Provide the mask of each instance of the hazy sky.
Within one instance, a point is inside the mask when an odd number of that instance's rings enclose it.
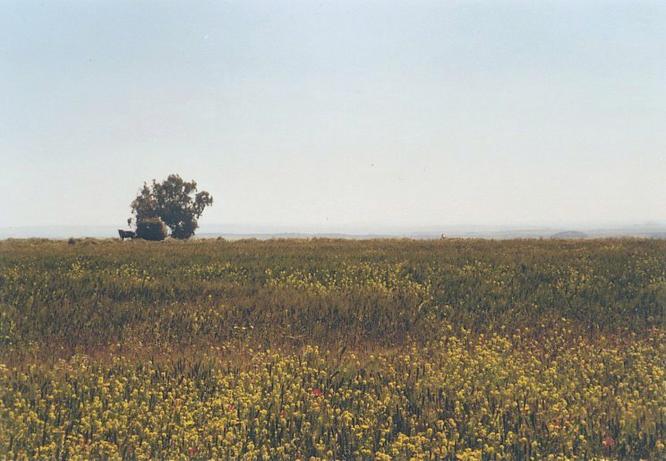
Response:
[[[341,1],[230,2],[16,1],[0,3],[0,227],[56,224],[123,225],[129,214],[129,204],[143,181],[177,172],[211,192],[216,204],[202,217],[202,224],[282,225],[288,228],[328,230],[467,224],[597,224],[666,221],[666,1],[595,2]]]

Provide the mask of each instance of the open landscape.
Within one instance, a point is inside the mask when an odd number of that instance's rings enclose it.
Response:
[[[208,240],[152,242],[84,239],[64,241],[30,239],[0,241],[0,452],[5,459],[369,459],[479,460],[520,459],[662,459],[666,454],[666,348],[664,322],[666,299],[666,241],[662,240],[391,240]]]
[[[177,0],[159,1],[7,0],[0,11],[0,461],[666,461],[666,1],[372,0]]]

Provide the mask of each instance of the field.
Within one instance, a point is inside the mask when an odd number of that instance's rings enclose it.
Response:
[[[8,240],[0,242],[0,459],[157,459],[338,460],[666,459],[666,240],[513,241],[450,240],[432,241],[386,240],[355,241],[325,240],[119,242],[86,239],[77,241]]]

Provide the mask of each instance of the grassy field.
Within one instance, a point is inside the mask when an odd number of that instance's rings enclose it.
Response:
[[[666,244],[665,240],[515,241],[456,240],[426,241],[392,240],[351,241],[315,240],[149,242],[12,240],[0,241],[0,459],[338,459],[500,460],[505,459],[665,459],[666,455]]]

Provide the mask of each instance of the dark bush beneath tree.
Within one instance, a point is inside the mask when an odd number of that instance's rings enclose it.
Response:
[[[154,241],[163,241],[168,235],[167,227],[160,218],[145,218],[137,223],[136,233],[138,238]]]

